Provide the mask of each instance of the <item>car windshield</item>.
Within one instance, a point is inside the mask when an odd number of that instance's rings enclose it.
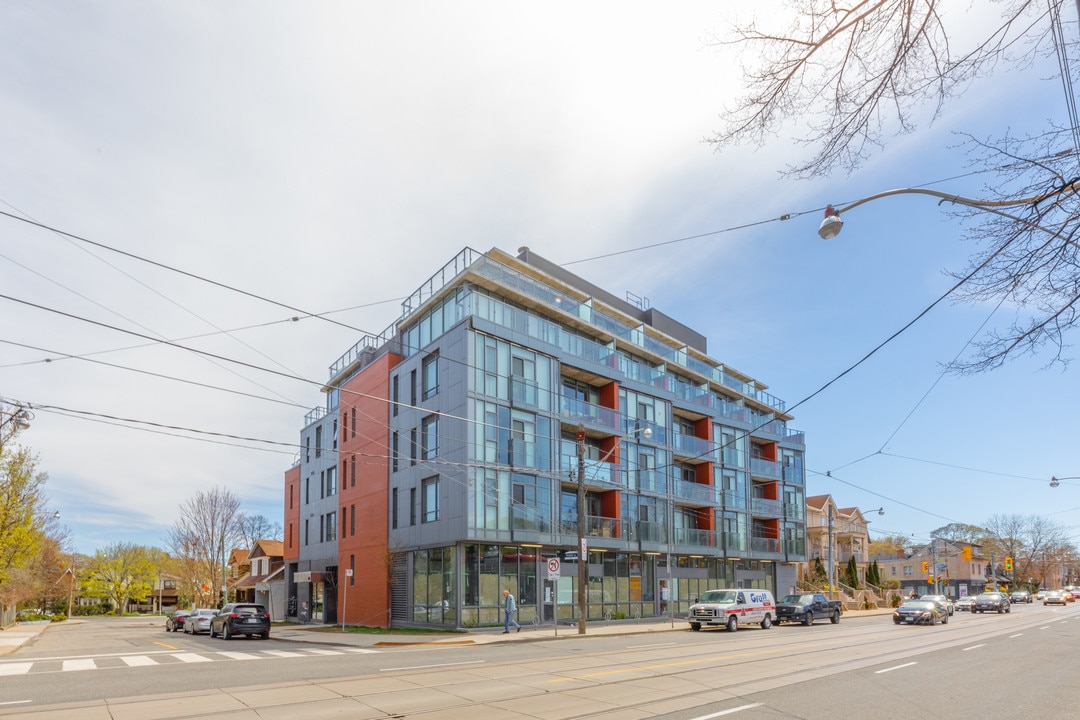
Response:
[[[782,602],[788,604],[792,604],[813,603],[813,595],[789,595],[784,598]]]
[[[999,600],[1000,598],[999,593],[986,593],[980,594],[977,598],[977,600]]]
[[[903,603],[903,607],[906,607],[916,609],[920,609],[931,608],[936,604],[932,601],[920,600],[910,600]]]
[[[701,597],[700,602],[707,603],[733,603],[736,599],[736,595],[735,591],[727,590],[721,591],[706,591]]]

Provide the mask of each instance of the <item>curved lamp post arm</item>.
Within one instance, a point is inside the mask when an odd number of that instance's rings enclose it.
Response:
[[[1050,487],[1055,488],[1059,486],[1062,480],[1076,479],[1080,479],[1080,476],[1070,476],[1060,477],[1052,476],[1050,483]]]
[[[1037,203],[1048,198],[1060,195],[1070,191],[1075,192],[1080,190],[1080,181],[1076,181],[1056,190],[1031,197],[999,200],[987,200],[975,199],[926,188],[902,188],[885,191],[860,199],[839,208],[828,206],[825,211],[825,217],[819,228],[819,235],[826,240],[835,238],[839,233],[843,225],[840,215],[868,202],[885,197],[904,194],[912,194],[927,195],[938,198],[940,202],[949,202],[985,211],[1012,220],[1057,236],[1058,232],[1019,217],[1005,213],[996,208],[1013,207]],[[1070,244],[1076,244],[1070,240]]]

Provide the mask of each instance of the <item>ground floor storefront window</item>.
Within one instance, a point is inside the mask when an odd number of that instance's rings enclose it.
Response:
[[[410,596],[413,604],[409,622],[466,627],[496,626],[503,624],[503,589],[514,595],[518,606],[518,622],[575,622],[578,616],[577,597],[578,567],[575,554],[564,549],[530,546],[468,543],[411,552]],[[588,553],[587,620],[594,621],[681,615],[708,589],[739,587],[775,590],[775,564],[767,562],[649,553],[625,553],[609,551]],[[560,579],[556,582],[547,581],[547,562],[551,557],[560,559]]]

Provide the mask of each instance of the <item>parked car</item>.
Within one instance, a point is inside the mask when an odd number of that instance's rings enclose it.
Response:
[[[211,620],[209,629],[211,637],[221,636],[224,640],[231,640],[235,635],[256,636],[267,640],[270,636],[270,617],[263,605],[248,603],[231,603],[224,606]]]
[[[1062,590],[1052,590],[1044,592],[1043,602],[1044,606],[1052,604],[1059,604],[1064,606],[1067,605],[1066,593]]]
[[[839,623],[842,610],[842,602],[830,600],[820,593],[805,593],[785,596],[776,606],[776,623],[793,622],[805,625],[812,625],[816,619],[828,619],[834,624]]]
[[[1010,603],[1031,603],[1035,600],[1029,591],[1019,590],[1017,591],[1013,591],[1010,595]]]
[[[947,596],[938,594],[939,595],[923,595],[918,599],[923,600],[929,600],[941,603],[946,608],[948,615],[953,616],[955,609],[954,603]]]
[[[689,608],[688,621],[693,631],[699,631],[703,625],[723,626],[733,633],[742,624],[757,623],[763,629],[769,629],[776,618],[776,605],[771,592],[767,590],[743,589],[719,589],[705,591],[699,600]]]
[[[165,628],[167,632],[173,632],[182,631],[184,628],[184,619],[193,611],[187,610],[176,610],[173,614],[168,617],[165,624]]]
[[[1038,591],[1035,595],[1035,599],[1039,601],[1042,601],[1045,597],[1047,590],[1043,589]]]
[[[215,609],[196,609],[185,617],[183,628],[184,633],[195,635],[210,630],[210,621],[217,612]]]
[[[949,617],[948,612],[942,603],[932,600],[907,600],[895,609],[892,621],[896,624],[922,624],[933,625],[938,623],[947,624]]]
[[[999,613],[1009,613],[1011,610],[1011,604],[1008,597],[1004,592],[985,592],[976,596],[974,604],[971,609],[973,613],[995,612]]]
[[[955,601],[954,606],[956,611],[971,611],[974,603],[974,596],[962,596]]]

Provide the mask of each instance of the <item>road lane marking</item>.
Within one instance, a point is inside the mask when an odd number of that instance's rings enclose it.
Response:
[[[211,659],[204,656],[193,653],[178,653],[171,656],[183,662],[188,663],[211,662]]]
[[[157,665],[157,661],[145,655],[141,655],[137,656],[122,656],[121,659],[124,663],[131,667]]]
[[[315,649],[309,649],[308,652],[313,654],[320,655],[339,655],[344,654],[340,651],[336,650],[313,648]]]
[[[345,652],[368,654],[376,654],[381,651],[363,648],[347,648]]]
[[[24,704],[32,702],[32,700],[19,700],[15,701],[8,701],[0,702],[0,706],[9,705]]]
[[[426,669],[441,667],[446,667],[477,664],[482,664],[487,661],[477,660],[479,661],[469,661],[449,663],[414,666],[410,666],[391,668],[383,668],[378,671],[382,672],[391,672],[407,670]]]
[[[260,656],[243,652],[227,651],[221,651],[217,654],[236,660],[261,659],[263,658]]]
[[[97,669],[93,659],[79,659],[77,660],[64,660],[62,668],[63,671],[73,671],[90,670]]]
[[[0,665],[0,675],[8,675],[23,674],[27,673],[33,664],[32,662],[30,663],[13,663]]]
[[[178,647],[167,644],[162,642],[154,641],[153,645],[154,644],[168,649],[174,651],[179,649]]]
[[[962,649],[962,651],[966,651],[979,648],[984,646],[986,644],[980,644],[968,647]]]
[[[711,720],[711,719],[758,707],[762,705],[761,702],[737,707],[703,716],[698,716],[697,718],[693,718],[690,720]]]
[[[917,664],[917,662],[909,662],[900,665],[887,668],[876,671],[875,670],[875,674],[880,674],[907,667],[912,666]]]
[[[1020,637],[1024,634],[1023,633],[1019,633],[1008,637],[1011,639],[1018,637]]]
[[[272,656],[285,658],[305,657],[303,653],[294,652],[290,651],[272,650],[266,650],[265,653]]]

